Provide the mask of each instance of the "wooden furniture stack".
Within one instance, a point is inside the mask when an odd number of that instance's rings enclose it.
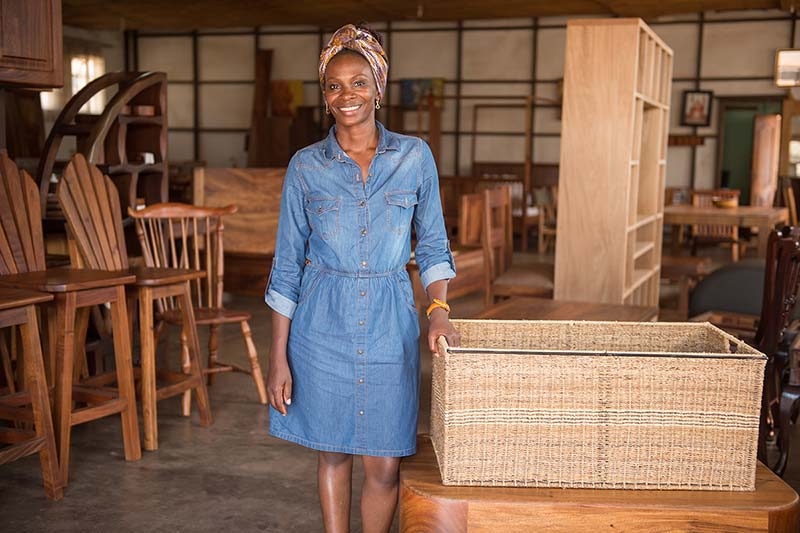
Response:
[[[181,394],[189,390],[195,390],[201,426],[209,426],[212,422],[209,400],[199,360],[199,344],[191,297],[190,282],[206,277],[204,272],[191,269],[162,267],[155,268],[137,268],[131,280],[136,287],[127,297],[138,299],[141,360],[141,392],[145,450],[158,449],[157,416],[157,401]],[[67,221],[67,226],[77,253],[73,253],[72,262],[95,270],[126,274],[130,272],[122,225],[122,218],[117,190],[109,177],[104,175],[81,154],[76,154],[67,166],[57,188],[57,196]],[[177,299],[184,333],[187,338],[187,373],[157,372],[155,366],[155,340],[153,332],[153,311],[156,300],[173,297]],[[101,375],[83,381],[94,385],[108,385],[114,378]],[[114,335],[115,342],[119,339],[130,340],[127,335]],[[124,315],[125,332],[129,332],[127,315]],[[167,383],[157,387],[157,378]],[[123,303],[126,295],[121,287]]]
[[[663,204],[673,51],[641,19],[587,19],[568,21],[563,104],[554,295],[556,299],[640,305],[658,305],[663,216]]]
[[[126,461],[134,461],[141,458],[134,386],[125,286],[136,279],[131,273],[118,268],[105,270],[97,269],[46,268],[37,186],[26,172],[19,172],[15,164],[4,153],[0,153],[0,287],[23,288],[44,292],[53,296],[54,304],[45,308],[48,336],[47,342],[51,365],[47,376],[55,386],[54,401],[54,419],[55,437],[58,448],[61,483],[66,486],[68,478],[71,426],[116,414],[120,415]],[[110,303],[116,371],[109,379],[117,384],[115,390],[72,379],[76,340],[77,316],[82,308]],[[95,240],[92,244],[98,254],[109,248],[109,243]],[[100,213],[85,208],[85,203],[80,215],[100,217]]]

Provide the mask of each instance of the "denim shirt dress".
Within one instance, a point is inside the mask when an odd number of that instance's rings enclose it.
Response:
[[[291,160],[283,184],[276,249],[265,301],[272,309],[292,320],[286,353],[293,380],[292,402],[285,417],[270,407],[270,434],[317,450],[374,456],[405,456],[415,453],[420,379],[419,323],[406,265],[410,257],[411,226],[413,222],[417,239],[415,254],[424,288],[436,280],[454,278],[455,268],[444,225],[435,163],[427,143],[417,138],[389,132],[378,122],[379,142],[364,185],[359,166],[344,153],[336,139],[334,125],[326,139],[297,152]]]

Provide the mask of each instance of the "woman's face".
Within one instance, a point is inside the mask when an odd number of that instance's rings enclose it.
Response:
[[[375,80],[368,62],[363,57],[356,53],[343,53],[335,56],[328,64],[325,75],[324,98],[338,126],[349,127],[369,121],[374,121],[375,103],[377,92]]]

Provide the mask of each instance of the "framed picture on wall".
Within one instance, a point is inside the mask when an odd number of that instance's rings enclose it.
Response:
[[[776,49],[775,68],[775,85],[778,87],[789,87],[800,86],[800,50],[794,49]]]
[[[688,126],[709,126],[711,117],[711,108],[713,100],[713,91],[685,90],[683,94],[681,117],[681,125]]]

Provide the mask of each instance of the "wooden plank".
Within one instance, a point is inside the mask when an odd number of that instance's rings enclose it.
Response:
[[[225,221],[224,246],[226,253],[267,255],[274,253],[283,180],[286,170],[282,168],[203,168],[202,205],[220,207],[232,204],[237,205],[238,211],[235,216],[227,217]],[[254,239],[253,235],[258,235],[258,239]]]

